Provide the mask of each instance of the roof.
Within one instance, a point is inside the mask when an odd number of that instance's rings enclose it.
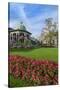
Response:
[[[22,23],[20,26],[21,31],[22,30],[26,30],[26,28]]]
[[[26,32],[30,34],[33,34],[25,30],[19,29],[14,29],[9,27],[9,29],[8,27],[9,32],[13,32],[17,31]]]
[[[8,27],[8,30],[15,30],[12,28]]]

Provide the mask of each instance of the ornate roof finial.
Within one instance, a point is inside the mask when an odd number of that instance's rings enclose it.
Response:
[[[22,30],[26,30],[26,28],[21,20],[20,25],[20,29]]]

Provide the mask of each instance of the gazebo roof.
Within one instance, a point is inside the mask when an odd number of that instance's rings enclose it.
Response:
[[[32,34],[31,33],[27,31],[25,26],[24,25],[22,21],[20,24],[20,27],[17,29],[9,28],[7,29],[11,32],[19,31],[23,32],[27,32],[28,34]]]
[[[8,27],[9,32],[13,32],[18,31],[25,32],[29,34],[33,34],[27,31],[27,30],[22,28],[18,29],[14,29],[9,27],[9,29]],[[24,28],[25,28],[25,27],[24,26]]]

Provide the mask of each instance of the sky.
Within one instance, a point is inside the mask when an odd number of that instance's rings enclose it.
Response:
[[[45,19],[50,18],[54,18],[52,19],[56,22],[58,22],[58,6],[54,5],[49,5],[35,4],[30,4],[24,3],[26,4],[22,3],[14,3],[12,2],[8,4],[8,23],[9,27],[14,28],[19,28],[20,27],[20,23],[23,22],[23,23],[26,27],[27,31],[31,32],[33,37],[38,37],[40,35],[43,28],[45,24]]]

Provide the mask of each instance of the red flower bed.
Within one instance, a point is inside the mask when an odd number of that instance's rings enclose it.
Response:
[[[34,85],[54,85],[58,84],[58,64],[54,63],[56,62],[45,60],[36,60],[29,58],[28,58],[21,56],[14,56],[10,55],[9,58],[9,74],[11,74],[16,78],[20,78],[22,80],[26,80],[30,82],[31,80],[33,84]]]

